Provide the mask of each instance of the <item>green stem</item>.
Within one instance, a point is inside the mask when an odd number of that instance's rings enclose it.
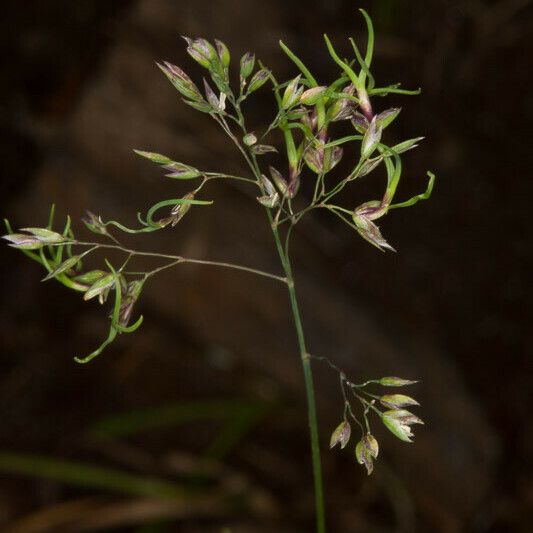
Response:
[[[313,377],[311,365],[311,358],[306,349],[305,338],[296,292],[291,262],[287,252],[283,248],[277,228],[272,224],[273,220],[270,211],[267,212],[276,246],[285,274],[293,318],[297,335],[300,357],[303,369],[307,400],[308,415],[314,484],[316,521],[317,533],[326,533],[324,497],[318,426]]]
[[[303,368],[308,410],[308,420],[310,431],[310,438],[314,484],[316,527],[317,533],[326,533],[324,497],[317,418],[313,378],[310,357],[306,350],[305,339],[296,293],[291,263],[288,255],[288,251],[283,248],[277,226],[274,222],[272,214],[269,209],[265,208],[276,246],[285,275],[284,279],[287,284],[292,312],[296,330],[300,356]],[[244,157],[257,181],[259,187],[261,182],[261,172],[255,154],[248,155],[239,141],[222,119],[218,121]],[[246,135],[246,128],[243,120],[240,127]]]
[[[316,517],[317,533],[325,533],[326,529],[322,474],[320,452],[316,406],[313,377],[310,358],[306,351],[305,340],[297,298],[289,260],[286,257],[288,269],[286,270],[287,282],[292,311],[298,339],[300,354],[304,375],[308,408],[308,420],[310,431],[311,448],[315,495]]]

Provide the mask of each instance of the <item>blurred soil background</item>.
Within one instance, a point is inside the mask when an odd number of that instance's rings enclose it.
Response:
[[[233,64],[250,49],[282,78],[294,77],[295,70],[276,44],[282,37],[324,82],[337,73],[321,39],[326,31],[339,47],[350,34],[362,43],[365,26],[355,7],[367,7],[378,31],[374,70],[379,84],[401,81],[405,88],[423,87],[422,96],[375,99],[377,110],[400,105],[404,110],[386,134],[398,141],[424,134],[426,141],[404,158],[404,176],[398,196],[405,199],[425,189],[427,168],[438,173],[433,199],[384,218],[380,228],[398,253],[382,254],[323,213],[298,225],[293,254],[311,353],[330,357],[356,382],[389,374],[422,379],[411,391],[421,402],[426,425],[418,429],[415,444],[407,446],[374,427],[383,449],[373,476],[368,478],[350,451],[327,452],[328,436],[343,414],[337,376],[326,366],[315,364],[330,532],[502,533],[531,531],[533,495],[530,458],[531,343],[531,241],[527,227],[533,101],[531,95],[533,7],[529,0],[322,1],[190,0],[41,1],[4,2],[1,21],[0,148],[2,213],[17,227],[45,225],[50,203],[57,203],[58,220],[69,212],[77,224],[86,209],[133,225],[136,212],[186,189],[132,153],[131,147],[157,151],[207,170],[247,172],[231,146],[207,117],[183,105],[153,61],[168,58],[199,80],[202,73],[187,56],[180,34],[223,39],[233,52]],[[313,501],[303,384],[285,291],[271,282],[238,273],[188,265],[166,272],[147,286],[138,310],[146,316],[140,332],[120,339],[89,366],[78,366],[71,357],[91,352],[105,333],[103,310],[54,283],[40,284],[40,267],[2,245],[0,328],[0,530],[13,533],[100,531],[165,532],[313,532]],[[277,260],[263,215],[245,187],[217,183],[208,191],[216,206],[193,209],[176,229],[126,240],[137,248],[243,263],[276,272]],[[382,174],[354,184],[344,197],[344,205],[357,205],[380,192]],[[248,110],[258,131],[272,119],[271,95],[263,89]]]

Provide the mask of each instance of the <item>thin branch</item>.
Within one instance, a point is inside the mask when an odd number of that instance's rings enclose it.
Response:
[[[214,266],[243,271],[255,274],[264,277],[277,280],[286,284],[287,278],[254,268],[232,263],[190,258],[175,255],[150,252],[145,252],[133,250],[119,245],[104,244],[78,241],[74,241],[72,244],[83,246],[93,246],[95,251],[98,248],[115,249],[132,256],[154,257],[173,260],[173,262],[150,272],[149,275],[152,275],[159,271],[181,263],[199,264],[209,266]]]
[[[256,184],[256,181],[252,179],[244,177],[214,172],[205,172],[204,175],[209,179],[215,179],[220,178],[237,180],[246,182]]]

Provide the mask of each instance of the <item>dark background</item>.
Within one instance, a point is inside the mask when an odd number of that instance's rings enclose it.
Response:
[[[327,216],[312,216],[295,233],[294,256],[311,352],[336,361],[354,381],[390,374],[423,379],[411,392],[422,401],[416,444],[406,446],[375,425],[382,449],[373,477],[367,477],[350,450],[327,452],[328,436],[341,417],[342,404],[336,376],[325,366],[315,364],[329,522],[331,532],[530,532],[533,489],[529,476],[531,335],[529,329],[531,246],[526,230],[530,200],[532,8],[528,0],[419,1],[379,0],[365,3],[378,30],[374,70],[378,83],[424,88],[421,96],[375,100],[377,110],[400,104],[404,110],[386,134],[397,141],[424,134],[426,141],[404,159],[404,177],[397,197],[406,198],[423,190],[427,168],[438,174],[433,198],[410,209],[394,211],[379,226],[398,254],[382,254]],[[286,295],[270,282],[230,272],[184,265],[149,284],[139,306],[147,321],[138,333],[120,339],[92,364],[81,368],[71,358],[91,350],[105,332],[104,311],[54,283],[40,284],[41,269],[14,251],[1,247],[0,522],[2,531],[31,532],[57,531],[222,532],[312,531],[312,490],[303,387]],[[231,146],[208,118],[184,106],[153,64],[156,59],[170,59],[198,78],[201,73],[187,56],[179,34],[224,39],[236,59],[250,48],[283,79],[296,73],[276,45],[280,37],[292,46],[322,81],[337,73],[320,38],[326,31],[339,47],[350,34],[362,42],[364,25],[353,1],[290,1],[32,1],[4,3],[1,16],[0,148],[2,213],[17,227],[44,225],[50,203],[57,203],[59,220],[69,212],[77,224],[86,208],[133,225],[136,213],[181,187],[132,154],[131,148],[156,150],[207,169],[246,172]],[[244,187],[215,184],[210,192],[217,206],[193,210],[175,230],[127,240],[139,248],[243,263],[277,271],[276,257],[262,214]],[[379,175],[347,191],[345,205],[356,205],[380,193]],[[266,89],[249,111],[258,131],[273,115]],[[186,491],[169,500],[156,480],[164,480]]]

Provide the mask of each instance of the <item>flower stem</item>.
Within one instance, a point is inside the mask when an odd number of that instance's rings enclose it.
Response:
[[[311,365],[311,358],[306,349],[305,338],[296,292],[291,263],[288,253],[283,249],[277,228],[272,225],[272,215],[268,212],[276,246],[286,277],[292,313],[296,330],[301,362],[303,369],[307,400],[308,415],[314,484],[316,524],[317,533],[326,533],[324,497],[318,427],[313,377]]]
[[[288,244],[291,228],[288,229],[287,246],[284,250],[278,228],[269,209],[265,208],[276,246],[285,275],[284,279],[287,284],[292,312],[296,330],[300,356],[303,369],[307,400],[308,416],[314,485],[316,528],[317,533],[326,533],[324,497],[316,406],[313,378],[311,364],[311,358],[306,349],[304,332],[297,298],[291,264],[288,252]],[[255,154],[248,155],[245,150],[224,119],[213,116],[231,139],[243,156],[250,168],[260,189],[261,187],[261,172]],[[247,133],[243,119],[240,125],[244,134]]]
[[[322,473],[321,464],[315,396],[313,378],[310,357],[306,352],[305,343],[300,313],[293,280],[287,273],[288,281],[288,288],[295,325],[297,333],[301,359],[304,375],[307,399],[308,415],[308,420],[310,431],[311,450],[314,482],[317,532],[322,533],[326,532]]]

